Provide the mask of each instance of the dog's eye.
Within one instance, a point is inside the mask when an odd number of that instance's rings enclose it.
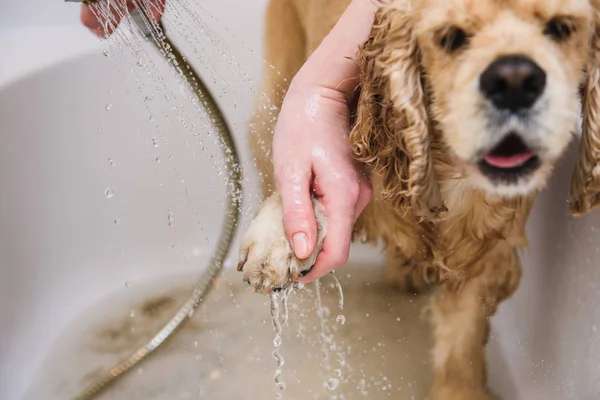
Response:
[[[567,18],[555,18],[548,22],[543,33],[549,36],[556,41],[563,41],[569,38],[575,31],[575,27],[573,23]]]
[[[455,51],[461,48],[467,44],[468,40],[468,35],[461,28],[453,27],[443,33],[440,39],[439,43],[441,47],[445,50],[450,53]]]

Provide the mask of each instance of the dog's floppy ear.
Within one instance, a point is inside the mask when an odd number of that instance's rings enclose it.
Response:
[[[358,59],[361,69],[360,96],[358,102],[356,122],[350,134],[350,143],[357,159],[366,164],[383,178],[383,195],[398,206],[410,206],[415,214],[433,219],[444,209],[433,168],[430,149],[430,123],[428,117],[427,97],[420,65],[420,52],[416,41],[411,32],[409,12],[393,6],[382,5],[376,15],[370,38],[359,50]]]
[[[573,215],[582,215],[600,205],[600,9],[599,2],[594,2],[594,23],[591,40],[589,64],[587,68],[586,81],[583,88],[582,99],[582,136],[579,150],[579,154],[571,182],[570,197],[569,203],[570,211]]]

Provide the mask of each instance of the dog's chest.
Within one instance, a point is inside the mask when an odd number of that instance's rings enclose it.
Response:
[[[418,227],[419,233],[415,236],[419,242],[417,246],[419,255],[423,257],[422,261],[453,269],[467,269],[500,242],[507,241],[512,245],[517,246],[527,244],[524,232],[524,224],[529,208],[529,203],[519,199],[508,201],[497,199],[491,199],[470,189],[467,185],[456,180],[451,186],[442,186],[443,196],[448,211],[437,222],[425,221],[420,222]]]

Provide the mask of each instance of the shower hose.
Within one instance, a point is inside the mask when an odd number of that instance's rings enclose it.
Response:
[[[219,240],[206,269],[196,283],[190,296],[176,313],[160,331],[156,333],[150,341],[132,353],[129,357],[105,372],[102,376],[78,394],[74,400],[86,400],[95,398],[98,394],[150,355],[184,323],[205,297],[211,288],[215,279],[223,267],[223,263],[229,251],[239,219],[242,197],[241,169],[237,151],[231,132],[218,105],[203,81],[188,63],[174,44],[169,39],[161,23],[151,22],[141,6],[130,12],[131,18],[146,39],[151,40],[164,56],[167,61],[180,72],[206,111],[217,130],[220,143],[223,150],[228,182],[225,219]],[[94,3],[98,0],[64,0],[66,1],[83,3],[89,5]]]

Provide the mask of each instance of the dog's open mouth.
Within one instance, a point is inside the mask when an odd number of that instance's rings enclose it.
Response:
[[[483,158],[480,163],[480,168],[484,174],[498,180],[514,182],[519,177],[530,173],[539,166],[539,158],[524,142],[518,134],[510,134],[488,153]]]

